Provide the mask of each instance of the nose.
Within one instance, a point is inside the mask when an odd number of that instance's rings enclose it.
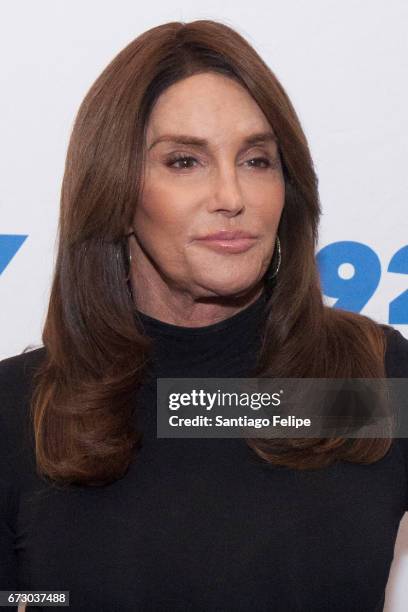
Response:
[[[238,178],[235,166],[225,165],[216,172],[210,183],[211,195],[209,199],[209,208],[210,212],[220,211],[233,216],[239,213],[244,207],[244,200],[242,190]]]

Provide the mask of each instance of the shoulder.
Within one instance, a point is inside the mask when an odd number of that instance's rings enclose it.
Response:
[[[408,339],[401,334],[402,333],[389,325],[381,324],[381,326],[384,331],[386,338],[386,342],[385,365],[387,377],[394,378],[408,378]]]
[[[0,360],[0,376],[7,372],[8,373],[15,373],[19,371],[25,371],[37,366],[45,356],[46,348],[42,346],[31,350],[27,350],[19,354]]]
[[[382,325],[386,335],[387,340],[385,358],[386,373],[389,378],[408,378],[408,339],[403,336],[399,331],[387,325]],[[394,440],[396,445],[399,450],[402,462],[405,467],[405,477],[408,478],[408,438],[401,437]],[[408,511],[408,480],[406,480],[407,485],[404,511]]]
[[[0,392],[1,404],[5,401],[14,401],[22,398],[25,392],[29,391],[32,379],[34,373],[41,363],[45,356],[46,347],[41,347],[36,349],[29,351],[0,360]]]
[[[3,451],[7,446],[10,450],[27,435],[28,426],[29,403],[32,390],[33,375],[45,356],[45,346],[29,351],[0,360],[0,432]]]
[[[44,346],[30,350],[27,350],[19,354],[0,360],[0,377],[3,372],[9,371],[9,372],[29,369],[33,367],[36,368],[39,363],[41,362],[45,355],[46,350]]]

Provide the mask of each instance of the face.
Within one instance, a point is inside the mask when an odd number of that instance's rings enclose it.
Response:
[[[191,76],[169,87],[158,99],[149,118],[146,137],[146,165],[143,194],[135,212],[132,229],[137,236],[129,238],[132,257],[132,281],[135,287],[149,286],[155,296],[166,292],[178,292],[193,299],[220,296],[240,296],[259,285],[271,261],[274,249],[277,230],[284,202],[284,183],[278,148],[272,128],[258,105],[246,90],[233,80],[213,72]],[[200,238],[223,230],[243,230],[253,236],[246,243],[223,246]]]

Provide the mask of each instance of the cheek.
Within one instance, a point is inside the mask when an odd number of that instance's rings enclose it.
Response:
[[[259,215],[275,219],[281,214],[285,199],[285,182],[282,174],[275,174],[259,178],[246,185],[247,189],[245,195],[247,200],[256,210]]]
[[[186,219],[186,209],[182,205],[180,199],[177,199],[173,193],[166,189],[156,187],[145,190],[142,200],[137,207],[135,214],[134,221],[135,227],[139,228],[139,231],[144,231],[171,237],[177,228],[179,233]]]
[[[284,205],[285,192],[284,188],[275,189],[273,193],[269,195],[269,197],[265,198],[265,194],[262,194],[262,199],[259,200],[259,204],[257,212],[262,227],[266,228],[270,231],[274,231],[277,230]]]

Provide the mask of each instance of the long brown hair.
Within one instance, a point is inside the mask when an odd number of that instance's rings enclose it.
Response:
[[[304,133],[292,104],[277,78],[252,47],[238,32],[221,22],[202,20],[187,23],[171,22],[149,29],[126,46],[103,71],[83,99],[72,129],[62,186],[57,255],[47,315],[43,331],[44,359],[37,371],[31,403],[38,473],[61,483],[101,485],[123,476],[142,438],[131,419],[134,393],[144,381],[145,366],[151,353],[151,339],[143,334],[135,318],[135,305],[125,280],[128,273],[126,228],[130,226],[143,187],[145,127],[154,102],[167,87],[183,78],[201,72],[213,71],[237,80],[252,95],[277,134],[286,188],[285,203],[278,230],[282,252],[282,265],[268,300],[267,319],[257,369],[257,376],[322,378],[327,377],[384,377],[385,338],[381,326],[367,317],[324,306],[315,256],[321,210],[318,195],[318,182]],[[298,469],[323,467],[337,460],[371,463],[383,457],[391,445],[390,439],[247,439],[248,445],[265,461]]]

